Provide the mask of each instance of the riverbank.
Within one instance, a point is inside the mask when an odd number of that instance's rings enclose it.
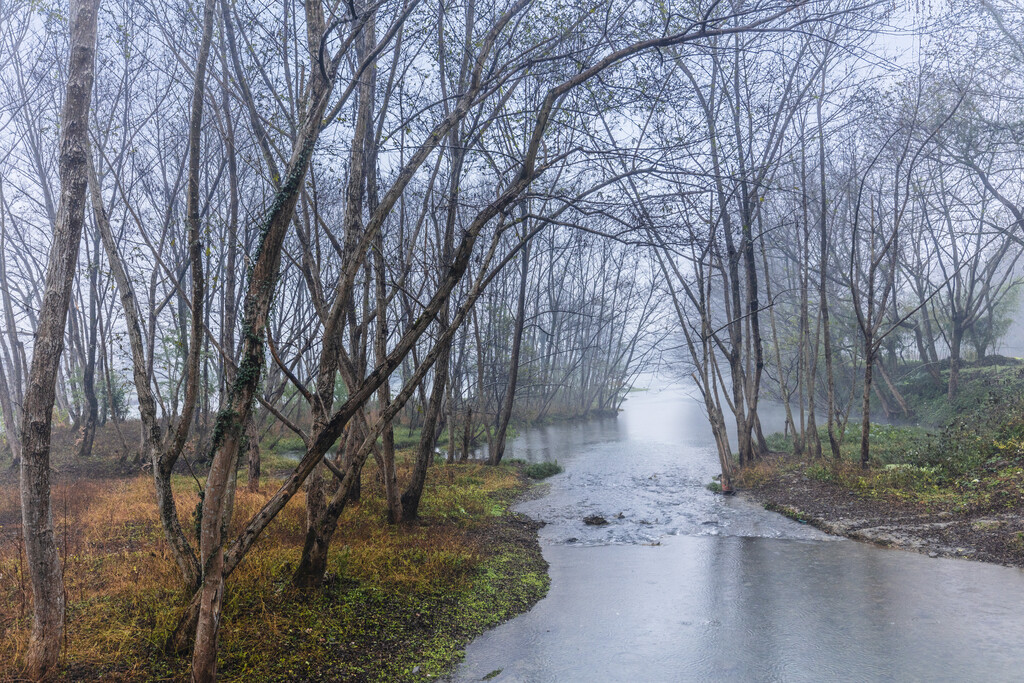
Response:
[[[222,680],[423,681],[441,678],[458,662],[467,643],[482,632],[528,609],[545,595],[550,581],[537,538],[538,524],[511,511],[512,505],[532,488],[520,465],[490,467],[474,463],[431,467],[418,522],[396,527],[386,524],[384,502],[375,468],[365,468],[361,502],[345,512],[333,541],[326,585],[315,591],[295,589],[289,581],[302,546],[305,512],[303,495],[296,495],[229,581],[221,640],[220,669]],[[160,529],[149,476],[85,478],[79,471],[74,478],[58,476],[53,496],[56,532],[60,542],[68,601],[67,639],[61,661],[62,680],[187,680],[188,659],[165,654],[161,647],[186,601]],[[0,656],[11,668],[0,667],[0,680],[13,679],[26,644],[31,600],[20,537],[20,513],[16,476],[7,473],[0,483]],[[234,523],[238,525],[267,500],[280,482],[272,475],[255,495],[239,488]],[[190,530],[197,483],[188,475],[174,478],[183,527]]]
[[[1017,359],[993,357],[964,368],[958,398],[948,401],[943,383],[918,368],[903,372],[900,388],[914,415],[920,418],[919,426],[871,424],[869,469],[860,468],[860,427],[848,426],[840,444],[841,457],[812,460],[795,456],[792,440],[775,433],[767,439],[774,455],[740,473],[739,485],[766,507],[831,533],[874,543],[914,550],[936,557],[960,557],[1024,568],[1024,370]],[[830,454],[827,434],[822,429],[820,435],[826,455]]]
[[[851,465],[810,464],[797,461],[777,460],[758,466],[746,474],[743,494],[759,502],[767,509],[816,527],[828,533],[885,546],[916,551],[932,557],[955,557],[1024,568],[1024,511],[1021,506],[1006,508],[960,508],[953,502],[916,500],[893,491],[885,494],[871,487],[870,480],[885,475],[870,471],[866,473]]]

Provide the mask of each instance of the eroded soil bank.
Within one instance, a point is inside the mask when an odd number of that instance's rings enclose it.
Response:
[[[894,496],[861,493],[845,486],[808,476],[799,465],[784,466],[777,463],[761,470],[755,483],[744,490],[743,495],[755,500],[769,509],[832,534],[886,546],[921,552],[932,557],[956,557],[1024,568],[1024,512],[1020,507],[1000,509],[958,509],[956,505],[902,499]]]

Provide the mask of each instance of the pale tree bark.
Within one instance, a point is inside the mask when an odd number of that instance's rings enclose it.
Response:
[[[65,607],[62,570],[54,534],[50,497],[50,440],[55,388],[84,218],[86,189],[89,109],[94,76],[99,0],[75,0],[70,7],[70,44],[67,87],[61,117],[61,134],[59,156],[60,195],[28,381],[24,402],[23,428],[23,456],[21,466],[21,495],[23,528],[33,596],[33,623],[25,663],[25,676],[32,680],[48,680],[56,676],[64,625]]]
[[[389,420],[381,435],[381,464],[385,495],[389,513],[389,521],[396,523],[401,522],[402,508],[397,479],[395,460],[395,444],[393,424]],[[376,306],[376,326],[374,340],[374,355],[377,359],[386,357],[388,332],[387,319],[387,300],[385,274],[385,261],[383,253],[383,241],[378,234],[374,250],[374,277]],[[378,394],[379,411],[383,412],[389,407],[391,400],[390,382],[386,381],[381,384]],[[372,206],[374,193],[370,192]],[[368,178],[372,179],[374,175],[371,171]]]
[[[322,315],[324,324],[323,349],[319,365],[316,398],[312,405],[314,430],[323,424],[333,408],[335,379],[339,369],[350,394],[365,371],[365,344],[367,340],[362,326],[356,325],[354,310],[355,304],[352,288],[348,288],[341,296],[336,298],[327,315]],[[353,267],[363,256],[360,246],[364,231],[363,222],[364,195],[373,156],[367,152],[373,138],[373,114],[375,103],[375,69],[370,66],[358,78],[356,116],[349,158],[349,175],[345,197],[343,269]],[[325,571],[329,541],[322,537],[322,521],[326,512],[326,463],[313,472],[306,483],[306,535],[299,565],[293,577],[295,586],[306,588],[319,586]],[[356,44],[357,63],[365,63],[375,48],[375,27],[373,11],[366,11],[364,23]],[[349,424],[343,463],[345,467],[352,465],[352,449],[358,441],[358,424]],[[360,490],[362,462],[353,471],[353,485],[349,495],[357,500]],[[343,327],[346,316],[348,320],[350,348],[347,356],[342,341]],[[382,470],[394,469],[392,456],[389,469],[386,456],[381,454]]]
[[[134,290],[117,247],[102,200],[100,182],[89,153],[87,161],[93,211],[112,273],[119,290],[126,321],[133,362],[133,377],[139,401],[140,416],[143,426],[143,456],[151,461],[158,511],[165,535],[188,591],[199,587],[201,572],[199,560],[180,523],[171,482],[173,469],[184,449],[193,421],[194,411],[199,392],[199,373],[204,336],[205,277],[202,260],[203,247],[201,242],[199,173],[201,161],[200,144],[206,72],[212,36],[215,0],[207,0],[204,9],[204,25],[196,68],[189,126],[188,180],[186,199],[188,255],[192,287],[188,352],[185,365],[185,394],[179,421],[164,434],[157,415],[156,402],[151,382],[153,352],[147,360],[142,336],[141,313]],[[154,339],[151,334],[149,341],[151,352]]]
[[[187,587],[194,590],[199,580],[199,564],[196,555],[181,526],[170,482],[170,475],[181,449],[173,441],[166,444],[157,413],[157,405],[151,385],[151,373],[144,346],[140,310],[134,288],[117,247],[100,191],[100,186],[90,153],[87,158],[90,193],[94,218],[99,230],[113,278],[118,288],[132,355],[133,378],[138,400],[140,417],[143,426],[142,459],[152,464],[158,512],[166,539]],[[187,424],[179,424],[179,429],[187,429]]]
[[[6,339],[0,339],[0,349],[3,353],[0,364],[0,415],[3,419],[5,437],[12,456],[11,468],[20,467],[22,449],[21,444],[20,407],[22,403],[23,377],[23,348],[17,336],[17,331],[11,299],[11,290],[6,268],[7,236],[6,202],[3,187],[3,179],[0,177],[0,298]],[[10,376],[5,368],[6,362],[10,363],[9,368]]]

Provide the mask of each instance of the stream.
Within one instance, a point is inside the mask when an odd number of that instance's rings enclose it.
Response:
[[[631,393],[618,418],[545,426],[524,432],[510,443],[505,456],[534,462],[557,460],[566,471],[546,481],[547,492],[516,509],[547,524],[539,531],[543,554],[550,565],[551,591],[532,610],[480,636],[470,644],[451,681],[543,682],[550,681],[1024,681],[1024,571],[957,559],[939,559],[833,537],[771,512],[744,498],[715,496],[704,487],[719,470],[712,437],[699,403],[679,387]],[[607,526],[587,526],[582,519],[597,514],[609,520]],[[781,415],[763,414],[765,428],[782,426]]]

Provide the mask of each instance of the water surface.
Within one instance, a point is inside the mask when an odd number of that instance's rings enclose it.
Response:
[[[1024,571],[885,549],[833,537],[769,512],[745,499],[716,497],[704,488],[718,468],[713,442],[699,405],[681,389],[633,393],[619,418],[531,429],[511,443],[507,455],[532,461],[557,460],[567,471],[551,479],[548,494],[520,505],[521,511],[547,523],[540,535],[552,582],[549,594],[530,611],[474,640],[453,681],[477,681],[500,669],[493,681],[1024,681]],[[603,527],[586,526],[581,519],[596,513],[611,522]]]

